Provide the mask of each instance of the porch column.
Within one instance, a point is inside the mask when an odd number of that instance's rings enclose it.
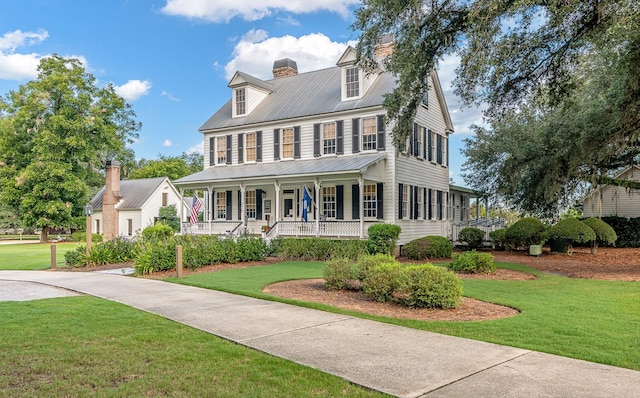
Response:
[[[362,176],[358,178],[359,190],[359,200],[360,202],[359,207],[359,211],[360,233],[360,239],[364,238],[364,180]]]
[[[240,184],[241,199],[239,204],[238,204],[240,208],[240,221],[242,222],[245,229],[247,228],[246,219],[245,205],[246,197],[245,199],[246,188],[245,184]]]
[[[180,195],[180,234],[184,234],[183,228],[184,216],[184,189],[180,187],[179,191]]]
[[[321,184],[319,180],[317,179],[316,178],[314,182],[315,192],[316,201],[315,206],[317,211],[316,212],[315,220],[316,228],[316,237],[319,237],[319,233],[320,209],[318,205],[318,201],[320,200],[320,192]]]
[[[274,205],[275,213],[275,221],[276,223],[280,221],[280,187],[281,187],[280,183],[276,180],[274,183],[275,197],[275,207]]]
[[[206,190],[205,211],[205,217],[204,221],[209,223],[208,224],[208,231],[210,235],[212,232],[212,210],[213,206],[212,189],[209,185]]]

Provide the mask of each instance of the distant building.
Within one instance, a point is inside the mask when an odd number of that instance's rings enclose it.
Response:
[[[618,186],[605,185],[599,187],[588,194],[582,199],[583,209],[583,213],[585,217],[595,217],[614,216],[631,218],[640,217],[640,190],[627,188]],[[640,167],[635,165],[626,168],[614,178],[635,181],[640,181]]]

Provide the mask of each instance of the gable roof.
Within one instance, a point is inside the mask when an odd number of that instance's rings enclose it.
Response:
[[[123,197],[116,206],[119,210],[134,210],[141,209],[157,189],[166,181],[168,181],[168,177],[151,178],[132,180],[124,180],[120,181],[120,191]],[[91,200],[91,204],[95,210],[102,211],[102,201],[106,186],[103,186],[100,190]]]
[[[626,167],[616,175],[615,174],[614,179],[619,179],[623,177],[623,176],[631,171],[636,171],[640,172],[640,166],[636,165]],[[610,185],[601,185],[587,193],[584,197],[580,199],[581,204],[590,197]],[[640,174],[637,174],[635,178],[625,178],[628,180],[640,181]]]
[[[252,76],[243,72],[237,71],[232,78],[228,85],[228,87],[232,88],[244,85],[251,85],[260,88],[269,93],[273,92],[273,86],[269,83]]]
[[[298,160],[291,160],[269,163],[255,163],[235,165],[230,165],[222,167],[212,167],[174,181],[175,185],[184,185],[195,184],[204,182],[237,181],[241,179],[253,179],[264,178],[302,176],[310,174],[317,175],[328,175],[336,173],[355,172],[364,172],[367,168],[383,159],[387,156],[385,152],[363,154]]]

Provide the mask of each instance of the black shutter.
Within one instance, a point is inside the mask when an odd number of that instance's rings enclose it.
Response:
[[[345,219],[344,218],[344,186],[342,185],[337,185],[336,188],[336,219],[341,220]]]
[[[256,134],[256,162],[262,162],[262,131],[257,131]]]
[[[300,189],[296,189],[296,217],[300,216],[301,217],[302,215],[300,207]]]
[[[359,145],[360,131],[359,127],[359,123],[360,119],[352,119],[352,153],[358,153],[360,152]]]
[[[428,218],[430,221],[433,217],[433,212],[432,193],[432,189],[428,189]]]
[[[336,122],[336,154],[341,156],[344,152],[344,128],[343,124],[344,124],[342,120]]]
[[[214,143],[215,145],[215,140],[212,136],[209,140],[209,157],[210,163],[209,161],[210,166],[214,166],[215,164],[215,150]]]
[[[445,142],[446,160],[446,165],[448,168],[449,164],[449,142],[448,138],[449,137],[445,138]]]
[[[423,158],[427,159],[427,139],[426,134],[427,136],[427,132],[426,128],[422,128],[423,140],[422,139],[423,145]]]
[[[227,147],[226,149],[227,155],[226,164],[232,164],[232,137],[231,135],[227,135],[226,139],[227,143]]]
[[[385,150],[385,142],[386,138],[385,135],[385,131],[384,116],[382,115],[378,115],[377,118],[377,151],[381,151]]]
[[[238,199],[238,203],[237,205],[238,209],[237,210],[238,220],[241,221],[244,219],[242,212],[243,212],[242,199],[242,191],[240,190],[238,190],[238,196],[237,194]]]
[[[314,140],[314,157],[318,157],[321,155],[320,152],[320,124],[314,124],[313,128]]]
[[[210,207],[211,215],[210,219],[213,220],[215,219],[216,211],[216,204],[214,199],[215,197],[215,191],[211,191],[211,199],[210,201],[211,205]]]
[[[260,189],[256,189],[256,219],[258,220],[262,220],[262,195],[263,191]]]
[[[443,164],[442,153],[442,136],[438,134],[437,136],[436,145],[436,151],[437,163],[439,164]]]
[[[377,183],[376,194],[376,199],[377,219],[383,219],[384,217],[384,210],[383,212],[384,206],[384,205],[383,183]]]
[[[313,190],[312,188],[312,196],[313,204],[317,204],[316,192],[315,185]],[[313,205],[312,207],[313,211],[313,217],[315,221],[318,218],[317,213],[317,206]]]
[[[232,191],[226,191],[226,220],[232,220]]]
[[[352,220],[356,220],[360,218],[360,211],[359,207],[360,203],[359,192],[359,186],[358,184],[354,184],[353,186],[352,184]]]
[[[244,156],[243,155],[244,135],[245,134],[242,133],[238,134],[238,163],[243,163]]]
[[[427,158],[430,162],[431,161],[433,160],[432,151],[432,145],[433,147],[432,138],[432,131],[430,130],[429,129],[427,133],[428,137],[428,144],[427,148],[428,150],[428,154]]]
[[[427,206],[427,188],[423,188],[423,217],[424,219],[428,219]]]
[[[413,187],[413,220],[417,220],[420,215],[420,210],[418,206],[418,187]]]
[[[294,129],[294,159],[299,159],[301,155],[300,131],[300,126],[295,126]]]
[[[399,186],[398,206],[398,219],[402,220],[403,217],[402,212],[403,192],[403,184],[398,184]]]
[[[414,154],[415,146],[415,140],[417,128],[417,123],[413,123],[413,130],[409,138],[409,148],[408,153],[409,155],[413,155]]]
[[[274,160],[280,160],[280,129],[274,129],[273,133],[274,149]]]
[[[413,151],[412,155],[417,157],[419,153],[418,141],[419,127],[417,124],[414,124],[414,133],[412,138],[413,140]]]

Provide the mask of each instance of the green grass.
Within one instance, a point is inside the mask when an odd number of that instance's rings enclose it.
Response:
[[[385,395],[353,385],[343,379],[241,346],[206,333],[123,305],[91,297],[73,297],[22,302],[0,302],[0,317],[2,324],[0,335],[0,397],[68,397],[72,396],[119,397],[139,396],[206,397],[381,397]]]
[[[179,279],[168,277],[169,281],[262,298],[267,298],[341,313],[345,313],[408,327],[545,352],[617,366],[640,370],[640,283],[568,278],[541,273],[531,268],[515,264],[497,263],[498,267],[516,269],[537,275],[539,279],[526,281],[474,280],[463,280],[465,296],[518,308],[522,313],[515,317],[479,322],[431,322],[393,319],[354,313],[315,303],[302,303],[291,300],[278,299],[261,292],[262,287],[268,284],[285,280],[322,277],[323,263],[284,262],[275,265],[240,269],[231,269],[213,273],[195,274]]]
[[[50,268],[51,260],[51,244],[28,243],[30,244],[12,244],[0,245],[0,270],[41,270]],[[64,259],[64,253],[69,250],[73,250],[77,247],[77,243],[56,243],[56,267],[66,267]]]

